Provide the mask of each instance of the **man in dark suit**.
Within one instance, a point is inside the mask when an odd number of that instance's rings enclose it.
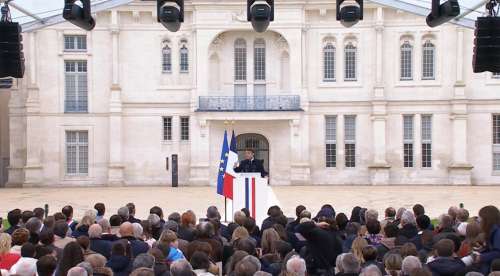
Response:
[[[263,177],[267,177],[268,175],[264,168],[262,160],[255,159],[254,156],[255,153],[253,149],[249,149],[245,150],[245,160],[244,160],[239,163],[237,163],[234,169],[235,172],[254,173],[260,173],[262,178]]]

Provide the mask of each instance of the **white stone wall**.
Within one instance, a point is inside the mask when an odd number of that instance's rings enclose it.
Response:
[[[345,28],[335,20],[334,4],[276,2],[276,19],[265,34],[254,33],[246,19],[244,1],[203,2],[195,0],[186,5],[185,21],[178,33],[170,33],[157,22],[155,2],[136,2],[96,14],[97,26],[92,32],[81,31],[67,22],[25,33],[24,43],[27,66],[25,78],[12,90],[9,104],[10,154],[9,186],[140,185],[171,185],[171,165],[167,171],[166,160],[176,153],[179,157],[179,185],[215,185],[223,129],[234,129],[236,133],[257,133],[266,137],[270,147],[270,181],[272,185],[409,184],[465,184],[488,185],[499,183],[500,177],[492,170],[491,115],[500,111],[499,91],[500,81],[489,74],[473,74],[471,66],[473,31],[449,24],[433,29],[426,27],[424,18],[372,4],[365,5],[365,19],[352,28]],[[197,112],[199,96],[233,96],[233,44],[238,37],[247,41],[247,74],[248,96],[253,95],[253,43],[258,37],[266,41],[266,86],[268,95],[300,95],[302,111],[278,112]],[[64,60],[86,59],[88,64],[89,112],[84,114],[64,114]],[[65,172],[65,130],[87,130],[89,134],[89,172],[88,176],[68,177]],[[433,114],[433,168],[422,168],[420,152],[420,114]],[[415,168],[403,168],[402,114],[415,114]],[[356,168],[344,168],[343,115],[356,115]],[[325,168],[325,115],[337,115],[337,168]],[[414,47],[414,81],[399,81],[399,47],[403,39],[409,39]],[[429,38],[436,46],[436,80],[421,80],[422,43]],[[336,45],[336,82],[322,81],[322,49],[326,39]],[[343,47],[349,41],[357,46],[357,82],[343,81]],[[86,34],[88,49],[85,53],[68,53],[63,50],[64,34]],[[167,74],[161,72],[161,50],[166,40],[172,49],[172,72]],[[179,47],[184,39],[189,50],[189,73],[179,73]],[[163,141],[162,116],[173,117],[173,141]],[[180,141],[180,116],[190,116],[190,141]],[[0,145],[4,144],[5,123],[0,120]],[[0,91],[0,113],[7,107]]]

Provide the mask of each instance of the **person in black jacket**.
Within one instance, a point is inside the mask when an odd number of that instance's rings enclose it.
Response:
[[[459,259],[453,258],[454,244],[452,240],[446,239],[441,239],[435,246],[435,250],[437,254],[436,258],[432,261],[428,263],[428,266],[434,276],[452,276],[461,271],[465,268],[465,264]]]
[[[263,160],[259,160],[254,158],[255,153],[253,149],[249,149],[245,150],[245,160],[244,160],[239,163],[235,164],[236,165],[234,169],[235,172],[253,173],[253,172],[262,174],[261,175],[261,177],[267,177],[268,175],[263,165]]]

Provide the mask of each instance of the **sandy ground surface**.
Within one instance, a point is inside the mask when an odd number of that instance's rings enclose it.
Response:
[[[303,204],[315,214],[323,204],[328,203],[333,205],[338,212],[345,212],[349,215],[352,208],[357,205],[369,208],[374,208],[382,214],[384,209],[389,206],[411,208],[416,202],[425,205],[428,214],[434,218],[447,211],[449,206],[463,203],[472,215],[477,215],[478,210],[485,205],[492,204],[500,207],[500,187],[484,187],[470,186],[464,187],[448,186],[320,186],[289,186],[271,188],[286,215],[293,216],[296,205]],[[179,188],[161,187],[109,187],[93,188],[35,188],[13,189],[0,189],[0,217],[6,218],[6,213],[13,208],[31,209],[49,204],[49,213],[60,211],[62,206],[69,204],[75,208],[75,217],[79,218],[85,210],[92,208],[96,202],[102,202],[106,204],[107,212],[106,217],[116,212],[118,208],[129,202],[135,202],[137,210],[137,217],[146,218],[150,207],[157,205],[163,208],[165,215],[175,211],[181,212],[191,209],[200,217],[205,215],[207,206],[216,204],[223,213],[224,207],[224,198],[216,194],[214,187],[183,187]]]

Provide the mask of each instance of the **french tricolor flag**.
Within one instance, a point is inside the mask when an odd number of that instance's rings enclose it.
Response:
[[[227,131],[224,132],[224,135],[222,149],[220,162],[218,174],[217,189],[217,193],[229,199],[233,199],[233,183],[234,179],[237,175],[234,169],[234,164],[238,162],[238,157],[236,147],[236,138],[233,129],[230,146],[228,147],[227,135]]]

